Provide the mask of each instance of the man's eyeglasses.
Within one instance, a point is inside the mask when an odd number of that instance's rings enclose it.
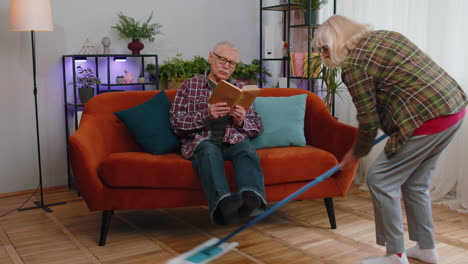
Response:
[[[222,65],[226,64],[227,62],[229,66],[231,68],[235,68],[238,64],[237,62],[229,60],[226,58],[219,55],[214,52],[212,52],[217,58],[218,63],[220,63]]]

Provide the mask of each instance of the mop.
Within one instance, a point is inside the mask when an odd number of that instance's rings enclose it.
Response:
[[[237,242],[228,243],[227,241],[239,233],[257,223],[278,209],[298,196],[317,184],[323,181],[340,170],[342,164],[338,164],[333,167],[321,175],[298,190],[274,205],[261,214],[255,217],[222,239],[213,238],[196,247],[195,248],[168,261],[166,264],[203,264],[208,263],[225,254],[237,246],[239,246]],[[385,134],[374,140],[374,145],[376,145],[387,137]]]

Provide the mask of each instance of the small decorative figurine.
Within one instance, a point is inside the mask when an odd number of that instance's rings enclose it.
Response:
[[[128,83],[132,83],[134,78],[133,74],[131,72],[127,72],[125,69],[124,73],[125,72],[124,78],[124,82],[128,84]]]
[[[104,37],[101,42],[103,46],[103,54],[110,54],[110,47],[111,41],[109,37]]]
[[[93,45],[89,39],[87,39],[84,44],[80,51],[80,54],[97,54],[97,52]]]

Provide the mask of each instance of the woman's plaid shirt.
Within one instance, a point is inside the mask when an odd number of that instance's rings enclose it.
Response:
[[[181,137],[182,145],[181,151],[184,158],[190,158],[195,148],[201,141],[209,139],[211,135],[210,125],[214,120],[210,117],[208,109],[209,105],[208,100],[211,94],[211,90],[208,85],[207,72],[203,75],[195,76],[184,81],[179,89],[171,106],[170,113],[170,118],[171,126],[175,133]],[[243,127],[237,127],[232,123],[227,126],[224,136],[223,141],[231,144],[235,144],[241,141],[246,137],[253,137],[258,135],[264,129],[259,116],[251,106],[247,111],[244,121]],[[240,88],[244,87],[244,84],[233,79],[228,81]]]
[[[342,80],[347,86],[357,110],[357,117],[359,124],[359,134],[354,150],[354,154],[359,157],[365,156],[371,149],[379,127],[390,137],[385,148],[387,158],[398,152],[415,130],[425,122],[431,119],[461,111],[467,104],[466,95],[456,81],[413,43],[400,33],[390,31],[380,30],[373,32],[359,43],[356,49],[351,51],[342,66]]]

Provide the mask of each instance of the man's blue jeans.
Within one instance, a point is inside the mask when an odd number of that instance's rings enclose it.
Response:
[[[262,201],[262,207],[265,208],[266,204],[263,173],[260,166],[260,160],[255,149],[250,143],[250,139],[246,138],[237,144],[217,143],[207,140],[201,142],[195,149],[191,158],[192,164],[196,171],[207,199],[211,217],[214,222],[217,222],[214,216],[214,212],[221,200],[231,194],[231,191],[226,178],[224,166],[224,161],[228,160],[232,161],[234,169],[237,189],[238,192],[249,190],[253,191],[261,197]]]

